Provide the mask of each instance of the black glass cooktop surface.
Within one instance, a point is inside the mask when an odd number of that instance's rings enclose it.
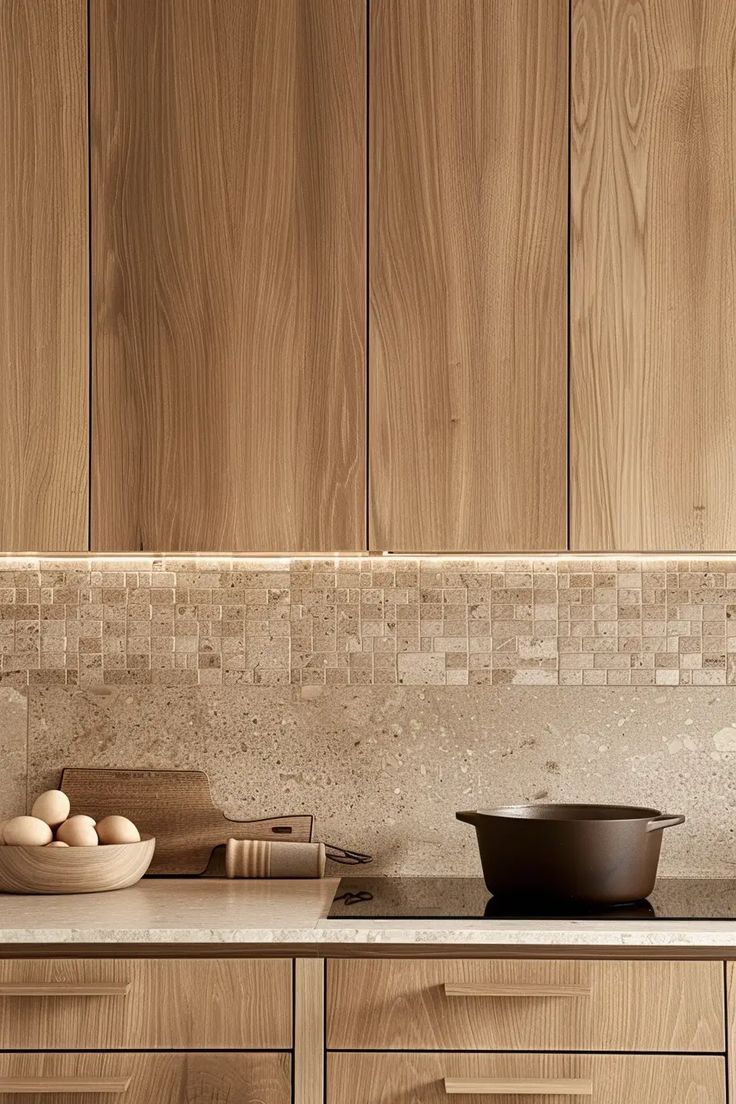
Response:
[[[583,919],[618,920],[622,919],[705,920],[736,920],[736,880],[716,879],[659,879],[648,900],[604,908],[580,906],[574,903],[504,899],[490,896],[481,878],[428,877],[379,877],[342,878],[328,916],[333,919],[485,919]]]

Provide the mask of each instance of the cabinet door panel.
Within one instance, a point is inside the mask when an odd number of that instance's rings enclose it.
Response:
[[[290,1104],[290,1056],[285,1053],[234,1052],[190,1053],[130,1053],[124,1054],[32,1053],[0,1055],[0,1096],[5,1104],[30,1104],[31,1100],[51,1104],[154,1104]]]
[[[192,1049],[289,1048],[292,1042],[291,1006],[292,1002],[291,965],[289,959],[229,959],[21,959],[0,961],[0,1046],[1,1050],[32,1049],[40,1050]],[[202,993],[217,994],[216,999],[202,1001]]]
[[[91,23],[93,131],[93,548],[97,550],[328,551],[364,548],[364,205],[365,15],[359,0],[95,0]]]
[[[86,0],[4,0],[0,5],[0,316],[0,473],[0,551],[85,551],[88,546],[88,322]]]
[[[453,1050],[556,1050],[685,1051],[721,1052],[724,1048],[724,1000],[722,963],[699,962],[456,960],[337,960],[328,962],[327,1046],[340,1049]]]
[[[575,550],[716,550],[736,547],[736,185],[736,78],[736,6],[732,0],[652,0],[634,5],[625,0],[574,0],[572,118],[571,538]]]
[[[371,549],[401,551],[475,551],[563,549],[566,545],[566,362],[567,91],[568,9],[566,0],[374,0],[371,5],[370,244],[370,389]]]
[[[348,1052],[328,1055],[328,1104],[447,1104],[448,1100],[496,1101],[512,1104],[583,1101],[594,1104],[725,1104],[725,1063],[723,1057],[642,1056],[506,1054],[502,1055],[428,1054],[406,1053],[382,1054],[357,1054]]]

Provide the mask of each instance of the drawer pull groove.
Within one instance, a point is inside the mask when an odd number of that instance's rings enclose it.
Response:
[[[130,1077],[117,1078],[41,1077],[0,1078],[0,1095],[13,1094],[99,1094],[122,1095],[126,1093],[131,1081]]]
[[[131,989],[131,983],[30,983],[0,983],[0,998],[49,997],[84,997],[127,996]]]
[[[445,1095],[509,1095],[554,1096],[564,1095],[575,1096],[593,1096],[593,1081],[588,1079],[502,1079],[444,1078]]]
[[[540,997],[547,998],[572,998],[591,997],[591,986],[567,984],[503,983],[486,983],[474,982],[466,983],[444,982],[444,993],[446,997],[530,998]]]

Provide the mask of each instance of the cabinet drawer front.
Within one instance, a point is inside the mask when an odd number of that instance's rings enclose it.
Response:
[[[21,960],[0,962],[0,1049],[243,1049],[285,1049],[291,1047],[291,961],[286,959],[196,959],[60,960]]]
[[[327,1104],[447,1104],[454,1100],[498,1100],[500,1104],[530,1104],[549,1100],[553,1104],[563,1100],[587,1104],[725,1104],[725,1059],[711,1056],[538,1055],[504,1054],[499,1055],[388,1053],[379,1054],[335,1053],[328,1055],[328,1081]]]
[[[328,1047],[342,1049],[408,1049],[527,1050],[541,1049],[715,1052],[724,1051],[723,971],[720,963],[682,962],[621,962],[480,960],[349,960],[336,960],[328,964]]]
[[[31,1053],[0,1056],[0,1101],[28,1104],[32,1101],[42,1101],[46,1104],[176,1104],[279,1104],[290,1104],[290,1058],[288,1054],[191,1053],[185,1054],[88,1054],[82,1053],[48,1054]]]

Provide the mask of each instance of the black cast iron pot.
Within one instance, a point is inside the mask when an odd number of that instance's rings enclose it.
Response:
[[[662,841],[661,829],[685,822],[685,816],[664,814],[657,810],[637,807],[569,804],[551,805],[540,804],[502,807],[484,810],[456,812],[457,819],[475,826],[486,887],[496,896],[567,901],[612,905],[633,902],[648,897],[654,886]]]

